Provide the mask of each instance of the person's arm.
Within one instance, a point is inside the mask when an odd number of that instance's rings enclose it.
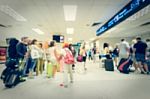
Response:
[[[22,52],[22,46],[18,44],[16,47],[17,53],[19,56],[24,57],[24,54]]]
[[[127,52],[130,52],[130,47],[128,43],[127,42],[126,47]]]
[[[145,44],[146,48],[145,49],[145,59],[147,60],[148,53],[146,52],[148,52],[148,48],[147,44]]]

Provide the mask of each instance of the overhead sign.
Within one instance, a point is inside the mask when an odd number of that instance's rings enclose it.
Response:
[[[107,22],[96,31],[96,35],[98,36],[110,29],[126,19],[134,14],[143,8],[149,5],[150,4],[150,0],[133,0],[130,2],[124,7],[115,15]]]

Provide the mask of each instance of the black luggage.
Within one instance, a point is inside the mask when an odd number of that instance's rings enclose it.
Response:
[[[3,81],[4,82],[6,78],[5,78],[8,73],[10,72],[11,68],[5,68],[2,73],[1,76],[1,78]]]
[[[11,64],[12,62],[9,63],[9,66],[6,66],[6,67],[3,71],[1,75],[1,79],[2,79],[5,86],[5,87],[10,88],[14,87],[15,86],[21,82],[26,80],[21,80],[22,75],[23,77],[22,73],[23,75],[23,70],[25,65],[25,61],[26,61],[24,58],[23,60],[19,62],[16,66],[16,68],[11,68],[15,66],[11,66]]]
[[[108,59],[104,60],[104,66],[106,71],[114,71],[114,67],[113,60],[111,59]]]
[[[128,74],[130,71],[130,66],[132,65],[133,61],[132,62],[131,58],[125,59],[126,58],[122,58],[119,63],[118,70],[122,73]]]
[[[4,82],[5,87],[10,88],[17,85],[20,81],[20,72],[17,70],[7,69],[7,68],[3,71],[1,79],[2,77],[3,80],[3,84]]]

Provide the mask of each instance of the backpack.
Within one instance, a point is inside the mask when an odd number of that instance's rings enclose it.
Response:
[[[65,49],[66,54],[64,58],[64,63],[69,64],[74,64],[74,58],[71,52],[71,51]]]
[[[10,58],[17,59],[18,57],[17,51],[16,47],[19,42],[17,39],[13,38],[11,40],[10,38],[8,49],[8,57]]]

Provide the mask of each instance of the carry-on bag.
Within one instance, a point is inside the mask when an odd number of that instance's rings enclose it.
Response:
[[[114,67],[113,60],[111,59],[108,59],[104,60],[104,66],[106,71],[114,71]]]
[[[132,62],[131,58],[125,59],[126,58],[122,58],[119,63],[118,68],[118,70],[122,73],[128,74],[130,70],[131,69],[129,69],[133,62]]]

